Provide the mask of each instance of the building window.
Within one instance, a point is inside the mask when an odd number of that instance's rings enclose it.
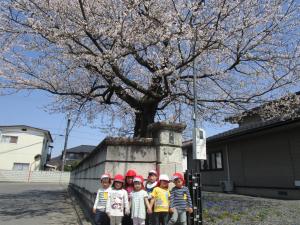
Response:
[[[201,160],[200,169],[202,171],[210,171],[223,170],[223,161],[222,152],[214,152],[212,153],[208,153],[207,156],[207,160]]]
[[[29,170],[29,163],[14,163],[13,168],[13,170],[19,170],[17,171],[24,170]]]
[[[1,138],[1,143],[17,143],[18,139],[18,137],[17,136],[13,136],[3,135]]]
[[[223,162],[222,164],[223,161],[222,156],[222,152],[217,152],[216,155],[216,168],[219,169],[223,169]]]

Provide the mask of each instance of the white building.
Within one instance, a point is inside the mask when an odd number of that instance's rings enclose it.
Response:
[[[0,169],[7,170],[43,170],[47,160],[47,156],[50,144],[54,141],[53,140],[49,131],[41,129],[28,126],[20,125],[13,126],[0,126]]]

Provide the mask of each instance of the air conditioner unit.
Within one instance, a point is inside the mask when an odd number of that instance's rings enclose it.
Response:
[[[220,180],[220,185],[223,192],[229,193],[233,192],[234,188],[234,185],[232,181],[228,180],[222,180],[221,182]]]

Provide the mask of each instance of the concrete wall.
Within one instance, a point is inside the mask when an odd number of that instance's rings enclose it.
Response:
[[[293,199],[300,199],[300,129],[300,124],[296,123],[295,124],[283,126],[249,134],[221,141],[212,141],[208,142],[207,153],[222,151],[223,155],[223,170],[219,171],[202,171],[202,182],[205,190],[220,191],[220,181],[230,179],[234,184],[236,193],[260,196]],[[193,169],[197,167],[197,163],[189,158],[188,165],[192,165]],[[229,169],[229,178],[228,176],[227,153],[228,151]],[[296,185],[298,180],[299,185]]]
[[[113,176],[118,173],[124,175],[128,169],[133,169],[140,175],[147,179],[148,170],[155,169],[161,173],[165,173],[171,176],[175,172],[182,172],[182,164],[183,158],[181,146],[182,146],[182,138],[181,134],[186,125],[180,124],[156,123],[148,129],[152,131],[152,138],[142,138],[138,139],[126,138],[107,138],[102,142],[83,160],[81,162],[71,174],[70,184],[73,188],[77,192],[87,205],[91,207],[95,198],[95,194],[100,185],[99,178],[103,173],[109,173]]]
[[[29,171],[24,171],[4,170],[0,170],[0,182],[33,182],[54,183],[63,183],[68,184],[70,179],[70,173],[68,172],[62,172],[64,173],[53,171],[31,171],[29,174]]]
[[[134,169],[140,175],[146,177],[148,171],[152,169],[156,169],[156,148],[153,144],[153,139],[144,139],[136,140],[130,139],[110,138],[104,140],[90,155],[81,162],[71,174],[70,184],[83,198],[90,207],[95,199],[95,194],[100,185],[99,178],[103,173],[109,173],[112,177],[118,173],[123,174],[130,169]]]
[[[32,163],[31,170],[40,170],[46,161],[48,150],[49,143],[45,139],[45,137],[40,133],[33,131],[29,131],[29,130],[25,132],[13,130],[3,130],[0,136],[0,169],[12,170],[14,163],[26,163],[31,165]],[[15,136],[19,137],[17,143],[1,143],[1,135]],[[34,157],[39,154],[41,155],[41,161],[34,162]]]

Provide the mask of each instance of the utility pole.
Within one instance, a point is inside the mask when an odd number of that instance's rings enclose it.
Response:
[[[64,170],[65,163],[66,153],[68,138],[69,134],[70,130],[69,132],[70,122],[70,117],[68,114],[67,125],[65,135],[64,148],[63,152],[62,165],[61,171],[63,172]]]
[[[197,174],[193,174],[193,171],[192,173],[193,187],[194,185],[193,189],[196,188],[196,190],[193,195],[195,200],[193,204],[194,204],[194,210],[193,215],[194,213],[193,220],[193,225],[202,225],[203,223],[202,210],[202,190],[201,169],[201,161],[197,159],[193,159],[196,161]],[[193,87],[194,103],[193,118],[194,122],[193,137],[193,153],[197,153],[197,131],[198,133],[197,124],[197,106],[198,100],[196,83],[197,79],[195,68],[195,59],[193,62]]]

